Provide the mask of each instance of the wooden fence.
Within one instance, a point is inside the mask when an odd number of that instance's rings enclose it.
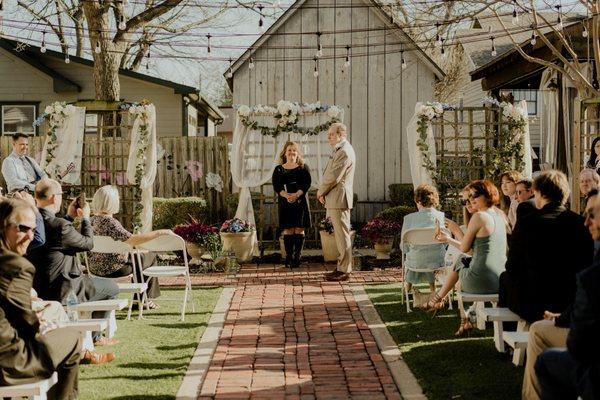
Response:
[[[226,141],[218,137],[163,137],[157,139],[160,156],[154,190],[154,197],[175,198],[189,196],[199,196],[205,198],[210,206],[215,220],[224,218],[226,214],[226,200],[229,193],[230,169],[228,159],[228,150]],[[120,189],[122,208],[120,216],[125,226],[131,227],[133,201],[133,186],[128,184],[125,173],[129,151],[130,141],[119,137],[99,138],[95,135],[86,135],[84,140],[81,179],[81,186],[67,188],[71,192],[79,192],[83,189],[88,197],[92,196],[97,188],[107,184],[115,185]],[[40,160],[44,137],[32,137],[29,142],[30,146],[29,154]],[[223,182],[222,192],[206,186],[206,177],[208,173],[218,174]],[[3,160],[12,150],[11,137],[0,137],[0,156]],[[0,177],[0,186],[5,187],[4,178]]]

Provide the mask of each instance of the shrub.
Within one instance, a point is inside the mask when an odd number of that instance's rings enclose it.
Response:
[[[416,207],[404,206],[395,206],[397,207],[392,207],[385,209],[378,213],[375,217],[377,219],[381,219],[397,223],[402,227],[403,220],[405,216],[416,211],[417,211]]]
[[[392,238],[396,235],[400,233],[401,229],[401,224],[396,222],[379,218],[375,218],[367,223],[362,229],[361,232],[362,235],[367,238],[373,243],[377,243],[386,240],[384,239]]]
[[[212,222],[210,208],[205,199],[198,197],[183,197],[179,198],[153,198],[153,229],[171,229],[175,226],[188,223],[191,219],[199,222],[208,223]]]
[[[410,206],[414,205],[414,188],[412,184],[406,184],[399,183],[395,184],[388,185],[390,200],[393,206]]]

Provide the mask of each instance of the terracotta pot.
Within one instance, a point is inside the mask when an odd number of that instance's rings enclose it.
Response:
[[[186,242],[186,246],[187,252],[190,256],[191,258],[190,262],[200,262],[201,257],[205,252],[205,250],[201,247],[196,244],[197,243]]]
[[[230,233],[222,232],[221,231],[220,236],[224,252],[231,251],[235,253],[238,262],[242,263],[251,261],[255,244],[255,239],[254,232],[249,232]]]
[[[379,259],[389,259],[390,257],[389,255],[392,249],[393,242],[393,238],[383,238],[374,244],[374,249],[376,253],[376,258]]]
[[[339,254],[336,243],[334,233],[328,233],[325,231],[319,231],[320,235],[323,255],[325,262],[337,261]],[[353,245],[355,236],[355,231],[350,231],[352,245]]]

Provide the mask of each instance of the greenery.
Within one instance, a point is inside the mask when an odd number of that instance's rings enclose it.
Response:
[[[393,206],[414,206],[414,187],[412,184],[396,183],[388,186],[390,200]]]
[[[222,254],[222,244],[218,232],[218,228],[208,225],[203,224],[192,219],[192,222],[188,224],[178,225],[173,229],[174,233],[180,236],[187,242],[195,244],[205,251],[209,252],[213,260],[215,260]]]
[[[380,243],[384,243],[389,241],[389,239],[394,237],[399,234],[401,230],[402,224],[394,221],[383,219],[378,218],[374,218],[367,223],[361,230],[361,235],[369,239],[373,244]]]
[[[460,324],[456,309],[439,312],[434,318],[419,310],[407,314],[401,302],[401,294],[400,283],[389,285],[366,285],[365,289],[402,353],[402,357],[416,377],[429,400],[455,399],[468,400],[504,400],[521,398],[523,368],[514,366],[507,354],[497,353],[493,343],[493,332],[491,328],[481,331],[474,329],[469,337],[457,338],[452,335]]]
[[[199,197],[181,197],[179,198],[153,198],[153,229],[171,229],[176,226],[187,223],[191,220],[195,220],[199,222],[208,223],[214,222],[210,212],[210,208],[205,200]]]
[[[376,214],[375,218],[394,222],[402,225],[405,216],[418,210],[415,206],[397,206],[393,207],[387,208],[383,210]]]
[[[125,319],[126,311],[118,312],[118,330],[115,337],[121,342],[114,346],[98,348],[100,352],[115,352],[117,358],[110,363],[102,365],[84,365],[80,366],[79,389],[79,400],[122,399],[134,400],[151,399],[174,399],[199,340],[206,327],[212,311],[221,292],[219,288],[194,289],[192,298],[195,302],[196,311],[192,313],[189,307],[185,322],[178,321],[183,294],[183,290],[162,290],[162,296],[155,300],[162,307],[158,310],[144,311],[145,320],[138,320],[135,312],[130,322]],[[178,301],[163,301],[171,298]]]

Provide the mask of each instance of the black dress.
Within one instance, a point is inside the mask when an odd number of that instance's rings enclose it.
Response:
[[[311,226],[311,220],[307,193],[311,185],[311,178],[309,170],[306,165],[292,169],[285,169],[282,165],[278,165],[273,172],[272,181],[274,190],[277,195],[279,218],[279,225],[280,229],[285,229],[301,227],[307,228]],[[300,190],[305,194],[298,198],[296,202],[290,203],[278,194],[283,190],[289,193],[294,193]]]

